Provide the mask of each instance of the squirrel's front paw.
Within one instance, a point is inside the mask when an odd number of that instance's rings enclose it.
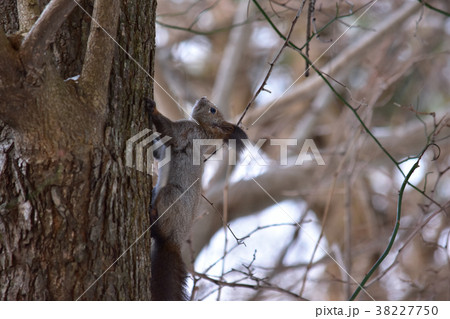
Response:
[[[156,209],[156,208],[151,207],[150,210],[150,222],[152,226],[158,219],[158,213]]]
[[[157,114],[158,112],[156,108],[156,102],[149,98],[144,98],[144,106],[146,110],[149,114]]]

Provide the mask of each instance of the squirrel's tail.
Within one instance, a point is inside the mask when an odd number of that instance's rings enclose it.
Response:
[[[187,300],[186,287],[186,279],[187,275],[181,255],[180,249],[173,243],[166,239],[154,238],[152,246],[151,267],[151,290],[152,300],[157,301],[178,301]]]

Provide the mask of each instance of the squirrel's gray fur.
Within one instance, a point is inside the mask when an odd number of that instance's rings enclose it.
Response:
[[[173,122],[161,114],[156,108],[155,102],[149,99],[144,99],[144,105],[149,115],[149,119],[161,136],[168,136],[172,138],[160,149],[170,148],[170,161],[164,169],[164,176],[159,176],[157,185],[152,194],[152,202],[150,210],[150,215],[153,226],[151,230],[154,243],[152,245],[152,300],[186,300],[185,281],[187,274],[181,256],[181,248],[189,233],[196,213],[201,195],[201,182],[203,171],[204,161],[200,160],[200,164],[194,164],[193,139],[222,139],[226,141],[236,138],[238,147],[243,147],[242,139],[247,138],[245,132],[237,126],[225,121],[216,106],[203,96],[195,105],[191,117],[196,121],[182,120]],[[155,157],[162,156],[163,152],[159,150]]]

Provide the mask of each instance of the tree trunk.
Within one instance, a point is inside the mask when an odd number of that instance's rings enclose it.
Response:
[[[124,153],[127,139],[148,126],[140,101],[145,96],[153,96],[153,82],[147,74],[153,75],[155,1],[96,0],[93,8],[89,1],[79,2],[88,15],[71,0],[51,0],[30,30],[23,30],[17,25],[21,15],[11,10],[21,1],[7,1],[0,3],[0,12],[7,12],[0,28],[0,280],[0,300],[150,300],[150,241],[148,208],[151,190],[151,176],[125,166]],[[141,65],[142,69],[106,34],[105,30]],[[99,23],[102,28],[90,20],[89,14]],[[77,81],[66,78],[81,75]]]

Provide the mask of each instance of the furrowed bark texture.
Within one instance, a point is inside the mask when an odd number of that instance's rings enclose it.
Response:
[[[81,74],[90,28],[90,18],[76,6],[56,33],[55,41],[45,50],[43,65],[29,67],[16,63],[21,55],[16,43],[19,18],[14,10],[13,0],[0,3],[0,12],[8,12],[1,20],[0,41],[7,46],[0,49],[0,60],[5,59],[11,63],[0,63],[0,300],[77,300],[150,300],[150,233],[146,233],[133,245],[149,226],[148,210],[152,177],[125,166],[125,145],[127,139],[149,125],[139,103],[143,96],[152,96],[153,82],[117,45],[113,46],[113,58],[107,100],[101,113],[93,109],[88,96],[76,81],[64,79]],[[120,9],[117,33],[112,29],[111,34],[149,73],[153,74],[155,1],[119,1]],[[92,15],[91,1],[80,1],[81,5]]]
[[[5,31],[9,31],[11,33],[15,32],[20,29],[19,28],[19,21],[17,7],[17,1],[15,0],[4,0],[0,6],[0,23],[2,27],[3,27]]]

